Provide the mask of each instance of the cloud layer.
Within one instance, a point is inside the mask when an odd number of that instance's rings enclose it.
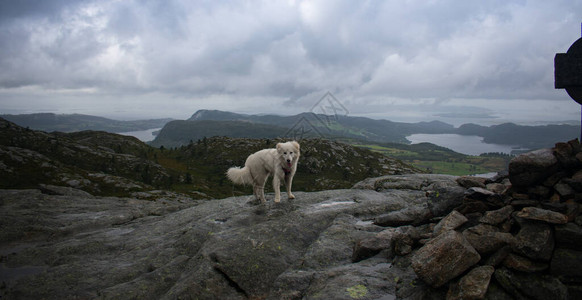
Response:
[[[563,0],[551,1],[250,1],[42,1],[0,1],[0,109],[15,110],[25,103],[39,107],[81,107],[97,109],[143,110],[143,114],[154,115],[164,101],[169,112],[189,114],[202,107],[277,113],[294,113],[307,109],[326,92],[330,91],[359,114],[376,113],[382,109],[448,104],[451,111],[456,107],[481,107],[480,113],[487,113],[489,100],[550,100],[569,110],[571,106],[565,93],[553,89],[553,58],[556,52],[565,52],[571,43],[579,37],[582,17],[582,1]]]

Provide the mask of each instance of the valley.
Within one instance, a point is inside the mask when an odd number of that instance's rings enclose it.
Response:
[[[410,144],[406,137],[415,134],[451,134],[465,136],[482,137],[486,143],[510,144],[519,149],[512,151],[516,154],[529,150],[550,147],[558,141],[575,139],[579,132],[579,126],[565,125],[522,126],[508,123],[488,127],[472,124],[466,124],[456,128],[449,124],[435,121],[430,122],[406,123],[347,116],[329,116],[306,113],[293,116],[261,115],[247,115],[215,110],[199,110],[186,120],[157,119],[153,120],[119,121],[92,116],[39,114],[8,116],[22,127],[47,131],[63,131],[100,130],[110,132],[123,132],[161,128],[155,138],[142,146],[140,157],[155,162],[169,170],[165,183],[186,192],[190,182],[196,183],[201,191],[197,196],[204,197],[206,192],[216,190],[212,182],[217,182],[222,192],[224,187],[222,168],[227,168],[229,163],[244,163],[243,158],[256,148],[272,147],[276,139],[319,140],[336,141],[380,154],[389,159],[394,159],[411,166],[419,172],[459,175],[479,174],[504,171],[512,155],[497,153],[488,153],[477,155],[465,155],[440,146],[428,143]],[[213,151],[219,153],[225,149],[224,142],[218,143],[221,136],[234,139],[255,140],[262,146],[251,146],[241,158],[231,159],[203,154],[202,141],[212,141]],[[317,183],[321,186],[350,186],[339,179],[331,179],[326,183]],[[240,191],[237,186],[222,195],[233,195]],[[220,166],[213,167],[203,160],[215,161]],[[192,159],[194,150],[199,159]],[[149,180],[150,174],[140,175]],[[311,179],[308,171],[304,177]],[[143,173],[151,171],[138,169]]]

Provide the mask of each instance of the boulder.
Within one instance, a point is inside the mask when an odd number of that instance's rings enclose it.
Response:
[[[422,206],[415,206],[406,208],[377,216],[374,220],[374,224],[377,225],[387,227],[394,227],[408,225],[417,225],[422,224],[428,222],[433,216],[429,209],[424,205]]]
[[[562,167],[567,169],[574,168],[578,166],[580,162],[576,159],[575,155],[574,150],[571,143],[558,142],[560,143],[556,143],[554,149],[553,149],[555,157],[556,157]]]
[[[487,224],[480,224],[473,227],[471,227],[463,231],[463,235],[478,253],[483,255],[492,253],[507,245],[511,245],[515,244],[515,238],[510,233],[500,232],[498,228]]]
[[[541,185],[535,185],[537,186],[528,187],[527,189],[527,193],[530,198],[535,199],[546,199],[551,197],[553,192],[553,190],[548,187]]]
[[[487,179],[482,177],[470,176],[462,176],[456,179],[457,183],[463,187],[468,188],[475,187],[486,188],[486,185]]]
[[[518,254],[509,253],[503,262],[503,265],[507,267],[517,271],[530,273],[542,271],[548,269],[548,264],[540,262],[535,262],[525,257],[517,255]]]
[[[404,233],[398,232],[397,233],[393,238],[394,246],[394,254],[402,256],[407,255],[411,253],[413,249],[414,243],[414,242],[413,238],[409,235]]]
[[[465,195],[467,197],[471,199],[480,200],[484,200],[491,196],[497,195],[495,193],[485,188],[477,187],[471,187],[466,190]]]
[[[505,268],[495,270],[494,276],[497,282],[516,299],[554,300],[564,300],[568,299],[568,289],[561,281],[554,277],[545,275],[541,275],[523,274],[511,271]]]
[[[468,220],[465,216],[458,212],[454,210],[450,213],[440,221],[437,224],[434,228],[434,235],[437,236],[447,231],[456,229],[457,228],[468,221]]]
[[[567,248],[582,251],[582,227],[575,223],[571,222],[563,225],[558,225],[554,227],[555,231],[556,245],[561,248]]]
[[[493,192],[497,194],[503,194],[508,190],[508,186],[504,184],[500,183],[490,183],[486,185],[486,189]]]
[[[509,169],[509,178],[513,186],[522,187],[532,186],[544,181],[548,176],[557,170],[559,164],[557,158],[555,157],[552,149],[541,149],[517,156],[511,160],[508,167]]]
[[[462,204],[464,197],[465,189],[459,186],[448,186],[428,192],[428,207],[430,211],[433,216],[438,217],[444,216],[451,212],[455,208]]]
[[[577,278],[578,280],[582,279],[582,251],[560,248],[555,249],[555,250],[550,263],[550,272],[552,275],[569,277],[570,278]]]
[[[465,198],[462,205],[461,205],[456,208],[461,214],[466,215],[471,214],[478,213],[482,214],[490,209],[490,208],[484,201],[478,200],[474,200],[467,198]]]
[[[568,222],[568,218],[566,215],[556,212],[535,207],[524,207],[521,211],[517,213],[517,216],[526,219],[542,221],[547,223],[556,224],[564,224]]]
[[[489,300],[515,300],[515,298],[513,297],[508,293],[498,284],[497,284],[495,280],[491,281],[484,299]]]
[[[454,187],[459,187],[456,181],[457,177],[452,175],[430,174],[411,174],[409,175],[392,175],[370,178],[364,180],[354,184],[353,189],[367,189],[379,191],[379,192],[387,190],[406,190],[429,191],[439,189],[444,189]]]
[[[391,228],[383,231],[379,233],[372,237],[366,238],[358,241],[355,245],[353,251],[352,258],[352,262],[358,262],[376,255],[383,250],[392,250],[392,240],[396,232],[396,228]]]
[[[553,189],[562,197],[566,198],[573,197],[576,191],[572,187],[572,186],[563,180],[553,186]]]
[[[513,251],[518,254],[522,255],[531,259],[535,260],[550,261],[555,244],[553,231],[550,225],[543,223],[525,222],[516,236],[516,242],[513,246]]]
[[[411,266],[418,276],[426,282],[434,287],[439,287],[443,285],[453,278],[461,274],[479,261],[481,257],[460,233],[451,230],[438,236],[419,249],[413,256]]]
[[[485,262],[484,261],[484,265],[489,265],[495,267],[503,262],[507,256],[511,253],[511,246],[504,246],[489,256]]]
[[[447,300],[456,300],[484,299],[489,286],[491,277],[494,272],[494,268],[491,266],[481,266],[473,269],[459,280],[458,283],[450,285],[447,295]]]
[[[480,220],[481,224],[482,223],[493,225],[497,225],[503,222],[504,222],[510,218],[512,212],[514,211],[513,206],[509,205],[506,206],[500,209],[489,211],[488,210]]]

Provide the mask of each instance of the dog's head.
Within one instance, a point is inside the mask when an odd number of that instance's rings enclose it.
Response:
[[[283,166],[287,168],[291,168],[295,162],[296,163],[299,158],[300,154],[300,144],[295,141],[291,141],[284,143],[279,143],[275,146],[278,152]]]

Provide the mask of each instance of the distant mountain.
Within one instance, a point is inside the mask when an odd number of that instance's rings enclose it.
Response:
[[[272,138],[281,137],[287,130],[287,128],[264,124],[254,123],[246,121],[219,121],[211,120],[189,121],[182,121],[178,120],[167,123],[158,134],[154,141],[150,142],[150,145],[157,147],[163,146],[167,148],[170,147],[177,147],[201,140],[206,137],[223,136],[227,136],[233,138]]]
[[[455,129],[452,125],[437,121],[413,123],[403,123],[384,120],[377,120],[361,117],[339,116],[337,117],[311,113],[303,113],[291,116],[267,115],[249,115],[213,110],[199,110],[185,121],[177,121],[168,123],[155,140],[150,144],[157,146],[173,147],[186,144],[191,140],[195,141],[203,137],[219,136],[238,137],[259,137],[268,138],[272,137],[301,138],[311,137],[338,138],[351,138],[376,142],[388,142],[409,143],[405,136],[415,133],[450,133]],[[215,121],[211,123],[199,123],[203,121]],[[219,123],[221,122],[237,122],[235,123]]]
[[[296,137],[298,132],[302,137],[323,137],[331,139],[343,139],[348,138],[377,143],[410,143],[405,136],[418,133],[433,134],[441,134],[448,133],[464,135],[474,135],[483,137],[486,143],[493,143],[511,145],[525,149],[535,149],[551,147],[557,142],[572,140],[578,137],[580,130],[579,126],[567,125],[524,126],[508,123],[488,127],[474,124],[465,124],[457,128],[449,124],[437,121],[412,123],[393,122],[386,120],[376,120],[363,117],[340,116],[336,117],[309,113],[304,113],[292,116],[264,115],[250,115],[214,110],[199,110],[186,121],[175,122],[169,123],[167,127],[162,130],[163,134],[151,143],[156,146],[164,145],[173,147],[186,144],[191,140],[214,136],[245,137]],[[214,121],[210,123],[199,123],[204,121]]]
[[[145,130],[155,128],[160,128],[173,119],[168,118],[130,121],[121,121],[95,116],[79,114],[63,114],[41,113],[35,114],[5,115],[0,115],[4,119],[23,127],[27,127],[31,129],[40,130],[48,132],[56,131],[63,132],[71,132],[87,130],[96,130],[116,133]]]
[[[504,123],[504,124],[489,126],[489,127],[473,124],[465,124],[459,127],[455,133],[466,135],[474,135],[483,137],[485,143],[489,143],[511,145],[515,145],[522,148],[531,149],[549,148],[553,147],[556,142],[566,141],[578,138],[580,133],[580,126],[567,125],[524,126],[511,123]]]

